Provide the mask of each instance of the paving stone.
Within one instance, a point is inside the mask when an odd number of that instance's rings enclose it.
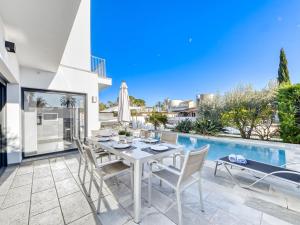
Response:
[[[120,225],[125,223],[131,219],[130,215],[126,212],[123,208],[116,200],[113,196],[109,195],[108,195],[103,198],[101,198],[101,202],[99,218],[102,225],[108,225],[112,224],[116,225]],[[94,211],[97,207],[97,205],[98,201],[94,201],[93,203]]]
[[[68,178],[70,179],[67,179],[60,181],[55,184],[57,189],[58,197],[60,198],[67,195],[80,191],[80,189],[79,187],[73,178]]]
[[[22,203],[28,201],[30,201],[31,193],[31,185],[27,185],[16,188],[10,189],[7,194],[2,204],[2,209]]]
[[[29,173],[33,173],[33,165],[30,161],[30,163],[26,163],[21,165],[20,166],[17,172],[17,175],[20,175]]]
[[[164,194],[155,189],[152,189],[152,205],[156,208],[163,213],[167,211],[173,204],[174,201],[170,198]],[[144,199],[148,199],[148,187],[144,186],[146,187],[142,187],[142,196]]]
[[[292,225],[292,224],[277,218],[269,215],[267,214],[263,214],[262,221],[261,220],[261,225]],[[300,220],[299,223],[297,224],[300,224]]]
[[[46,190],[54,187],[54,182],[52,176],[47,176],[49,177],[45,177],[34,179],[33,178],[33,182],[32,193],[34,193]]]
[[[288,222],[294,224],[299,224],[300,218],[300,214],[296,211],[290,210],[286,208],[282,207],[279,206],[269,202],[264,201],[264,200],[253,198],[251,198],[245,202],[246,205],[250,207],[270,215],[277,218],[286,220]]]
[[[144,217],[140,224],[141,225],[151,225],[155,224],[170,225],[175,225],[175,223],[173,222],[167,217],[161,213],[153,213]]]
[[[56,182],[67,179],[72,177],[71,172],[70,174],[69,169],[65,168],[66,169],[53,170],[52,172],[55,183]]]
[[[24,225],[28,223],[29,209],[30,205],[29,201],[4,209],[5,210],[0,210],[0,224],[3,225],[9,225],[13,224],[17,225],[17,224],[21,225],[25,224]]]
[[[56,191],[53,187],[52,189],[48,189],[44,191],[38,192],[33,194],[31,200],[31,207],[30,212],[31,210],[31,215],[36,215],[43,212],[47,211],[54,208],[58,207],[59,205],[58,197],[57,196]]]
[[[84,195],[80,192],[76,192],[76,193],[71,194],[59,199],[61,206],[62,212],[66,223],[70,223],[92,212],[91,206],[89,204]]]
[[[48,177],[52,176],[50,167],[48,166],[44,166],[46,167],[38,167],[34,168],[34,179],[46,177]]]
[[[64,225],[64,223],[60,208],[58,207],[53,209],[52,209],[37,215],[30,218],[30,220],[29,225]]]
[[[72,225],[102,225],[99,220],[97,214],[91,213],[87,215],[69,224]]]
[[[15,176],[15,177],[12,183],[11,188],[13,188],[23,186],[28,184],[32,184],[32,180],[33,174],[31,173],[25,173],[27,174],[23,174]]]

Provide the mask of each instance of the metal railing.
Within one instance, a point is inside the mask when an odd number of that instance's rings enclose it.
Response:
[[[91,71],[97,73],[99,77],[107,78],[106,77],[106,64],[105,59],[99,58],[100,57],[91,56]]]

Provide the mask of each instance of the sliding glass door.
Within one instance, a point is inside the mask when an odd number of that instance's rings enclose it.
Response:
[[[61,151],[72,149],[76,147],[73,140],[74,137],[84,138],[86,130],[85,120],[86,110],[85,95],[80,94],[56,92],[44,91],[40,91],[25,89],[23,92],[23,133],[24,155],[27,156],[37,155]]]

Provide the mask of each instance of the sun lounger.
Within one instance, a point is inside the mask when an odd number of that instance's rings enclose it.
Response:
[[[245,188],[249,188],[268,177],[274,177],[290,183],[295,184],[299,189],[300,185],[300,172],[298,171],[287,169],[279,166],[275,166],[247,159],[247,164],[243,165],[229,161],[228,156],[221,158],[216,161],[216,165],[214,175],[216,175],[218,167],[222,165],[223,165],[231,177],[234,182],[238,185]],[[247,186],[241,186],[237,180],[234,177],[230,171],[229,167],[227,166],[235,167],[252,172],[262,175],[263,176],[259,177],[255,176],[259,179]]]

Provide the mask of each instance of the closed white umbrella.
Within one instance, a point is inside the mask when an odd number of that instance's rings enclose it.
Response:
[[[118,108],[118,120],[121,124],[122,123],[130,122],[130,112],[129,103],[128,88],[126,84],[127,83],[123,81],[121,85],[119,93]]]

